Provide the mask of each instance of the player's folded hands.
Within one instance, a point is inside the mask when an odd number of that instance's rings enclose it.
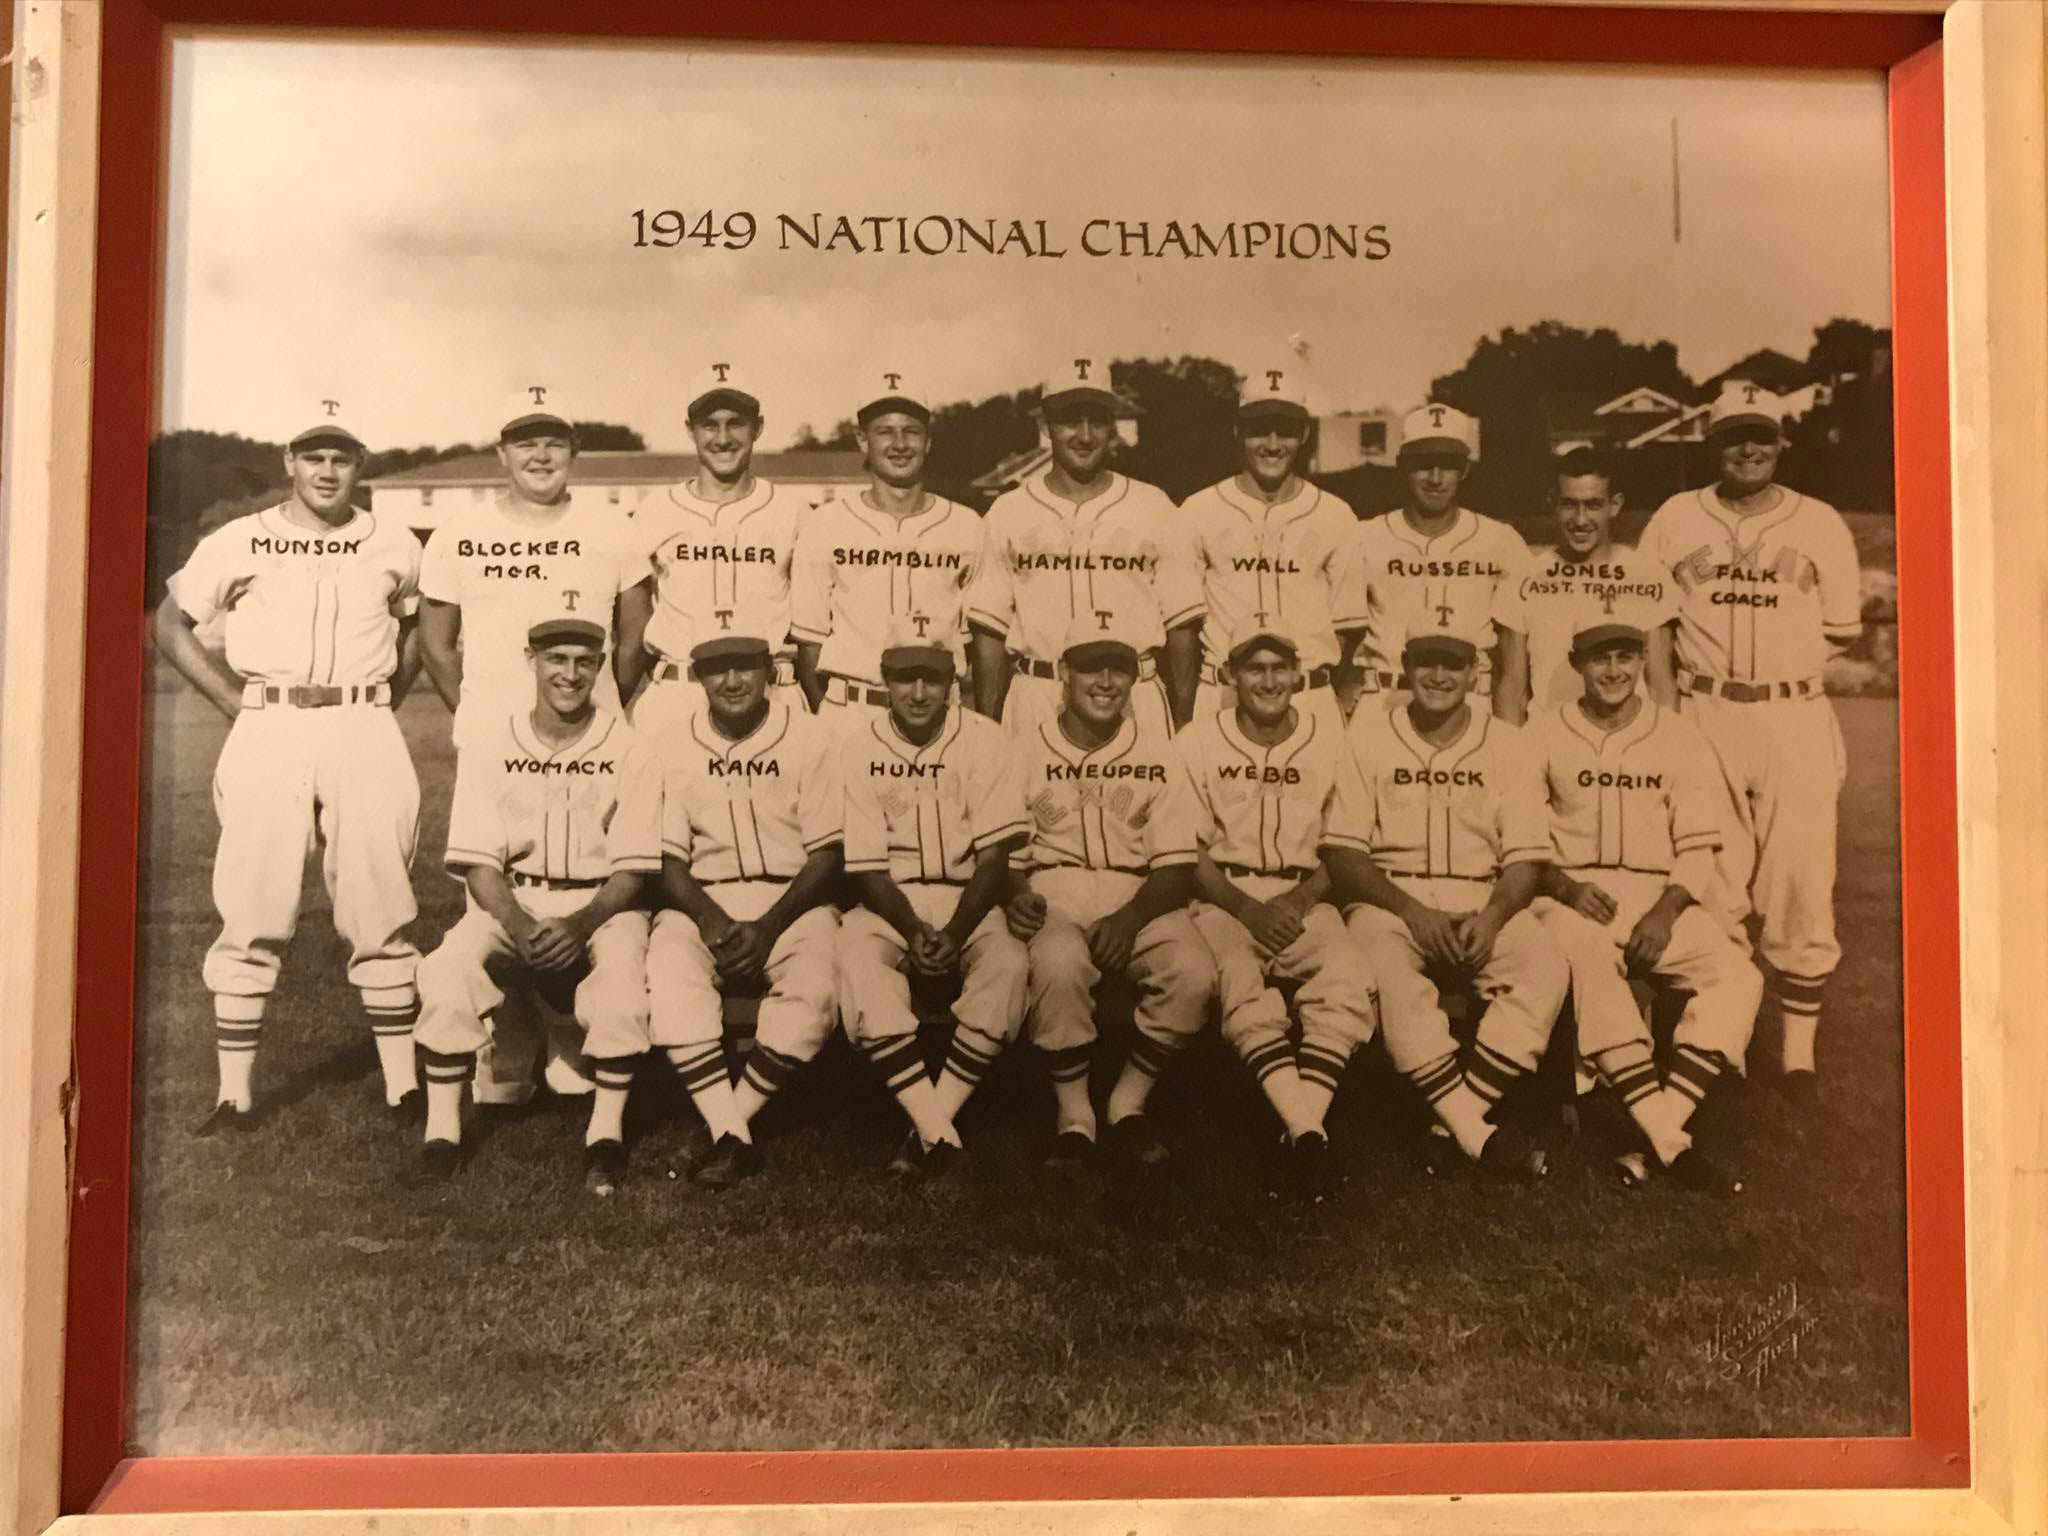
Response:
[[[715,965],[721,978],[728,981],[751,978],[763,974],[773,939],[760,924],[753,922],[736,922],[710,944]]]
[[[1443,965],[1454,966],[1464,963],[1464,939],[1454,918],[1446,912],[1418,903],[1401,915],[1419,949],[1427,960]]]
[[[537,921],[524,937],[524,946],[529,964],[541,970],[558,971],[568,969],[580,960],[584,952],[584,942],[581,934],[567,919],[549,918]]]
[[[1089,927],[1087,937],[1091,959],[1098,969],[1105,972],[1120,971],[1127,967],[1135,947],[1138,925],[1127,913],[1120,911],[1105,916]]]
[[[1004,909],[1007,924],[1012,935],[1023,943],[1031,940],[1043,926],[1049,909],[1044,896],[1028,888],[1017,891],[1009,898]]]
[[[1247,911],[1242,920],[1259,948],[1268,955],[1276,956],[1284,952],[1301,937],[1304,927],[1301,915],[1284,900],[1256,903]]]
[[[922,925],[908,947],[907,953],[913,967],[921,973],[930,976],[940,976],[950,973],[958,963],[959,949],[951,936],[940,930]]]

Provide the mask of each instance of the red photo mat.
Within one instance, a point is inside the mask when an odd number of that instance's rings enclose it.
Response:
[[[1890,90],[1911,1434],[1894,1438],[1206,1448],[124,1459],[148,441],[154,423],[167,27],[236,26],[478,31],[478,9],[464,0],[104,0],[86,674],[75,1042],[80,1116],[71,1197],[61,1508],[66,1513],[1804,1488],[1969,1485],[1942,62],[1938,17],[1900,14],[1770,13],[1288,0],[913,0],[851,12],[830,0],[766,0],[749,8],[698,0],[615,0],[605,8],[605,35],[618,37],[1151,50],[1886,71]],[[499,33],[559,32],[565,13],[552,0],[495,0],[487,29]]]

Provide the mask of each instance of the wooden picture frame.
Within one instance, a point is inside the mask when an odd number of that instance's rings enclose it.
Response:
[[[840,1531],[940,1529],[1221,1532],[1259,1521],[1317,1530],[2041,1531],[2048,1528],[2048,1309],[2038,1277],[2048,1250],[2045,1124],[2031,1087],[2048,1075],[2048,1043],[2025,1009],[2048,985],[2037,915],[2048,907],[2048,765],[2035,667],[2048,545],[2048,31],[2041,8],[2014,0],[1536,6],[1286,0],[1253,6],[1108,0],[1091,10],[1094,47],[1357,52],[1398,56],[1887,68],[1892,81],[1900,504],[1951,507],[1906,554],[1954,572],[1952,585],[1902,583],[1904,781],[1914,1433],[1892,1441],[1677,1443],[1551,1446],[1352,1448],[530,1458],[380,1457],[373,1484],[351,1458],[118,1463],[126,1332],[107,1294],[126,1295],[127,1036],[132,990],[142,611],[141,490],[154,375],[164,29],[183,25],[374,26],[545,32],[573,24],[562,7],[507,0],[484,11],[445,0],[32,0],[17,34],[20,147],[0,731],[0,1016],[11,1020],[0,1062],[0,1530],[118,1531],[147,1509],[149,1530]],[[604,15],[607,33],[979,44],[1061,42],[1072,0],[962,6],[919,0],[857,15],[815,0],[738,9],[622,0]],[[548,1509],[563,1488],[606,1508]],[[467,1509],[486,1496],[528,1508]]]

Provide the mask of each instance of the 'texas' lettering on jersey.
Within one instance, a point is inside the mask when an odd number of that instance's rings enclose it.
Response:
[[[1073,764],[1050,762],[1044,765],[1044,778],[1050,782],[1081,780],[1141,780],[1164,783],[1166,779],[1165,765],[1157,763],[1119,763],[1099,764],[1091,763]],[[1232,776],[1228,768],[1224,770],[1225,777]]]
[[[1293,766],[1281,767],[1226,763],[1218,765],[1216,771],[1219,779],[1226,782],[1238,780],[1266,785],[1296,786],[1303,782],[1301,771]]]
[[[1019,572],[1078,572],[1147,573],[1156,562],[1153,556],[1097,553],[1061,553],[1037,551],[1021,551],[1014,557],[1014,568]]]
[[[777,563],[779,558],[776,550],[767,546],[740,546],[721,543],[695,543],[679,541],[671,547],[670,556],[672,563],[722,562],[730,564]]]
[[[362,539],[340,539],[320,537],[287,538],[264,535],[251,535],[249,548],[252,555],[353,555],[359,551]]]
[[[593,759],[557,761],[523,757],[508,757],[503,760],[505,772],[512,775],[552,776],[557,775],[616,775],[614,759]]]
[[[780,777],[780,763],[774,760],[731,761],[715,758],[706,758],[707,775],[714,779],[750,779],[760,777]]]
[[[967,566],[967,555],[957,551],[927,551],[837,547],[833,551],[834,564],[846,566],[882,567],[912,570],[960,570]]]
[[[1452,770],[1398,766],[1393,769],[1393,782],[1399,786],[1418,785],[1468,787],[1484,787],[1486,782],[1483,771],[1478,769],[1456,769]]]
[[[1482,577],[1498,579],[1506,575],[1505,568],[1495,561],[1475,559],[1456,560],[1414,559],[1391,557],[1385,563],[1385,572],[1389,577],[1425,578],[1469,578]]]
[[[1583,788],[1611,788],[1623,790],[1662,790],[1665,777],[1661,774],[1630,774],[1621,772],[1581,769],[1577,776],[1577,784]]]
[[[1715,605],[1777,607],[1779,594],[1774,590],[1745,590],[1745,587],[1764,588],[1795,587],[1801,593],[1811,592],[1820,584],[1817,566],[1799,550],[1789,544],[1780,547],[1774,559],[1766,565],[1753,556],[1734,563],[1717,560],[1712,546],[1704,545],[1679,558],[1672,566],[1673,576],[1688,595],[1706,583],[1728,584],[1733,590],[1716,590],[1709,599]]]

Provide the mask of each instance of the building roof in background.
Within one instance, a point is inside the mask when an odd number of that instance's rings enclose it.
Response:
[[[699,464],[694,454],[651,450],[597,450],[580,453],[571,464],[570,484],[674,484],[693,476]],[[862,482],[867,478],[859,454],[848,449],[756,453],[753,465],[755,471],[771,480],[799,483]],[[470,454],[376,476],[365,482],[372,487],[429,489],[502,484],[506,475],[493,452]]]

